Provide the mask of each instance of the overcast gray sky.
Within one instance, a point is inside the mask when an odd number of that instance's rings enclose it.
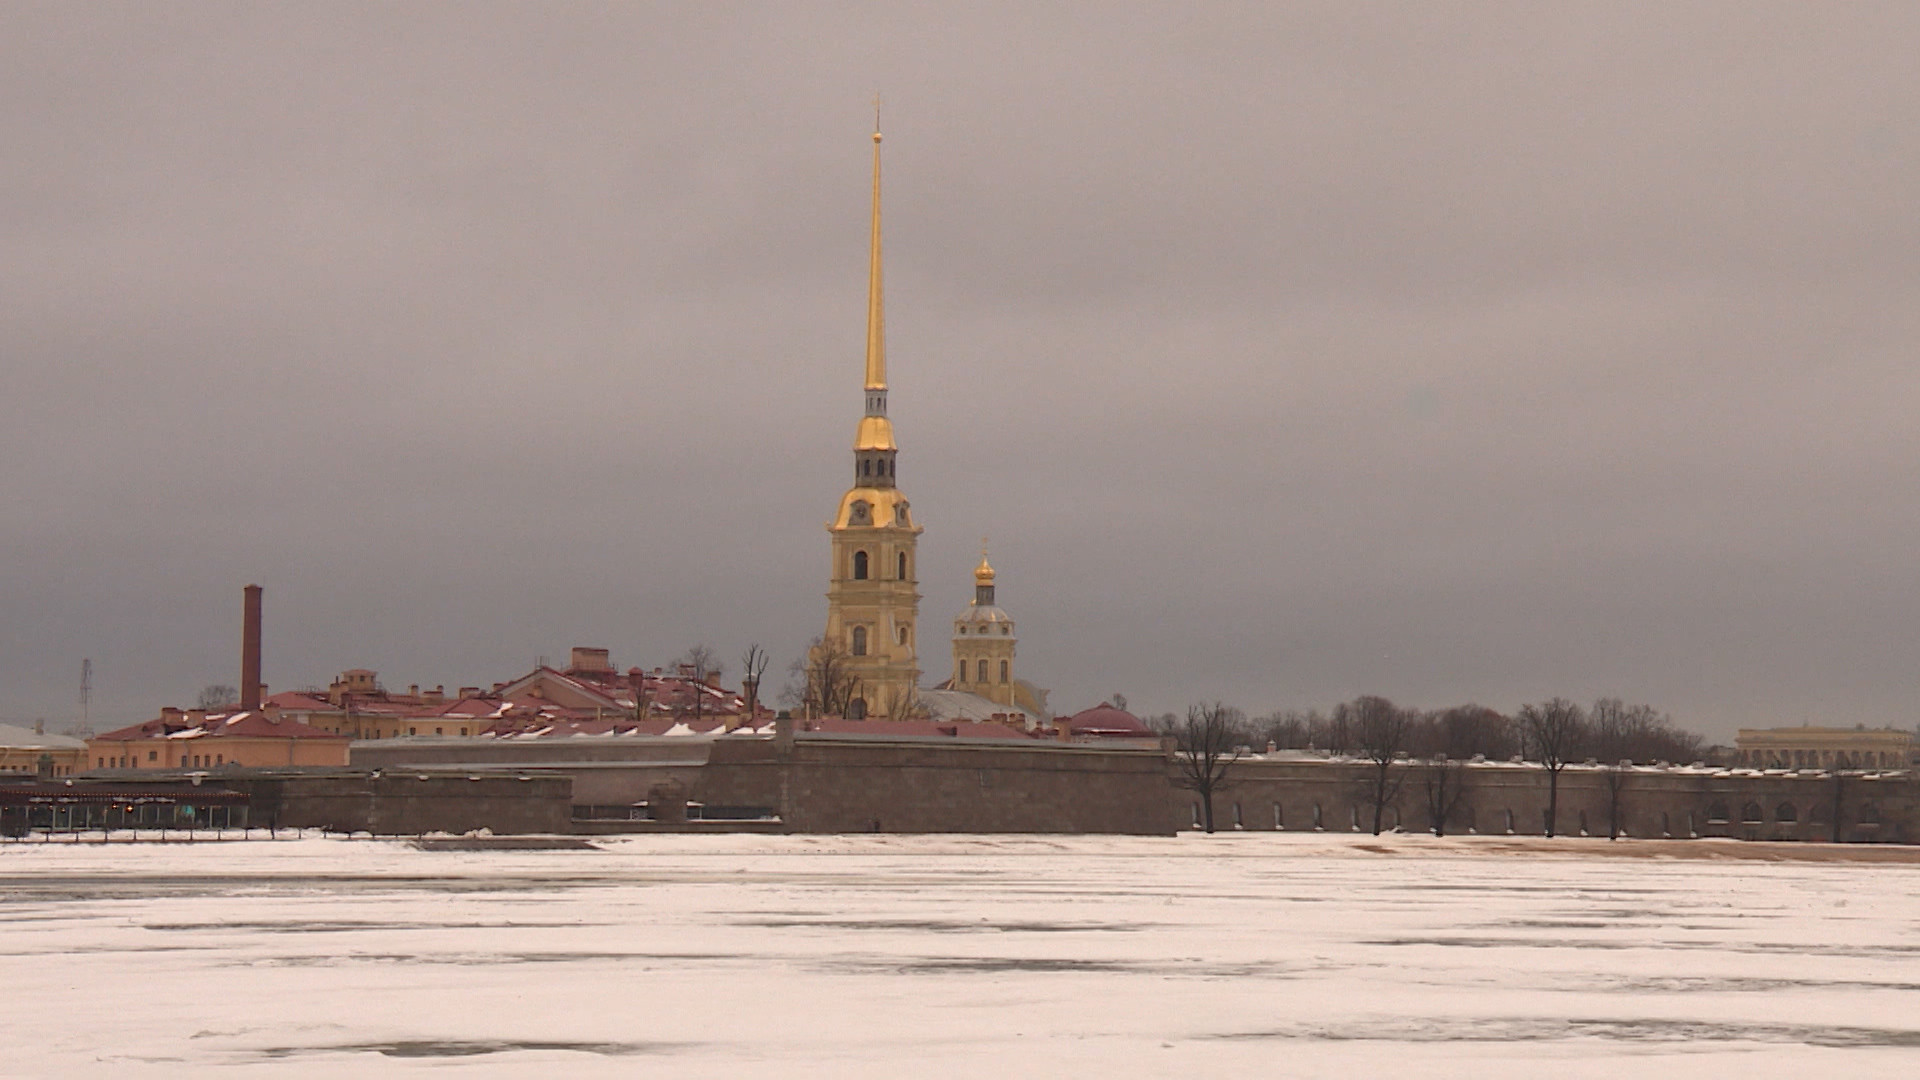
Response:
[[[1218,697],[1255,713],[1376,693],[1419,706],[1622,694],[1722,739],[1742,724],[1914,724],[1920,653],[1920,212],[1920,5],[1368,3],[1315,5],[687,5],[7,4],[0,12],[0,719],[75,719],[81,658],[96,664],[95,727],[135,721],[238,674],[241,585],[266,586],[266,681],[287,689],[365,665],[391,685],[495,682],[584,643],[651,667],[704,640],[729,658],[758,641],[783,669],[824,622],[828,519],[846,482],[862,387],[870,97],[885,93],[889,345],[902,483],[922,521],[923,667],[937,672],[984,533],[1021,634],[1020,668],[1069,712],[1121,691],[1142,712]]]

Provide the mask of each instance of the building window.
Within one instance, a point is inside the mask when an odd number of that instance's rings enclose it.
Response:
[[[1776,809],[1776,821],[1783,823],[1793,823],[1797,821],[1797,810],[1791,802],[1781,802]]]
[[[871,460],[867,460],[863,459],[861,463],[861,472],[862,476],[871,476],[871,470],[872,464]]]
[[[855,551],[853,558],[853,579],[858,580],[866,580],[869,576],[869,557],[866,551]]]
[[[868,651],[867,631],[865,627],[853,627],[851,638],[851,651],[854,656],[866,656]]]
[[[1003,624],[1001,628],[1001,634],[1004,636],[1011,636],[1011,629],[1010,625],[1005,625]]]
[[[1721,801],[1717,801],[1709,805],[1707,813],[1708,824],[1727,823],[1730,819],[1730,814],[1727,803]]]
[[[1002,685],[1009,683],[1010,666],[1010,662],[1004,659],[999,662],[999,681]]]
[[[857,697],[849,700],[846,712],[847,719],[861,720],[866,718],[867,706],[864,698]]]
[[[157,761],[157,752],[149,750],[148,761]]]
[[[976,669],[977,673],[976,681],[983,684],[989,682],[988,662],[985,658],[978,660]]]
[[[956,663],[956,670],[955,683],[966,683],[966,664],[964,660],[961,660]]]
[[[897,564],[898,570],[897,577],[901,580],[906,580],[908,576],[907,557],[904,551],[897,554]]]
[[[902,646],[906,646],[908,643],[909,630],[905,627],[899,627],[897,631],[897,643]]]

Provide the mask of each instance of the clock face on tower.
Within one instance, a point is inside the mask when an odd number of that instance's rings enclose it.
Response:
[[[864,500],[855,500],[850,507],[849,518],[850,524],[861,525],[871,523],[871,504]]]

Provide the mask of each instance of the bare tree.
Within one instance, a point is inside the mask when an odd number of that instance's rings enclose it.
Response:
[[[1435,836],[1444,836],[1450,820],[1459,812],[1470,788],[1469,773],[1464,763],[1443,756],[1425,762],[1419,769],[1430,827]]]
[[[1352,742],[1348,718],[1344,711],[1336,708],[1331,716],[1322,716],[1316,712],[1308,712],[1307,717],[1309,747],[1325,750],[1334,754],[1344,754],[1352,751]]]
[[[1608,799],[1608,839],[1617,839],[1622,830],[1624,792],[1642,735],[1653,727],[1659,716],[1646,706],[1627,707],[1619,698],[1603,698],[1596,701],[1588,714],[1589,747],[1603,768],[1603,781]]]
[[[1604,759],[1625,759],[1640,763],[1656,761],[1689,761],[1699,757],[1703,742],[1700,736],[1676,728],[1670,717],[1647,705],[1640,704],[1628,705],[1618,698],[1604,698],[1596,701],[1588,716],[1596,740],[1595,751]]]
[[[707,685],[710,679],[716,681],[724,674],[725,666],[711,647],[702,643],[691,646],[675,663],[681,675],[684,687],[688,695],[688,708],[691,721],[697,724],[704,718]]]
[[[1208,834],[1215,831],[1213,795],[1229,786],[1229,769],[1243,754],[1244,719],[1238,710],[1216,703],[1191,706],[1184,721],[1169,725],[1164,731],[1174,737],[1175,786],[1198,794],[1203,808],[1203,827]]]
[[[768,654],[757,644],[751,644],[742,658],[743,679],[742,684],[743,695],[745,699],[746,723],[751,724],[757,723],[757,713],[761,678],[769,662]]]
[[[917,685],[912,683],[903,683],[893,696],[886,703],[886,717],[891,720],[925,719],[929,717],[930,710]]]
[[[1511,720],[1494,710],[1475,704],[1466,704],[1431,713],[1422,718],[1416,742],[1417,752],[1427,756],[1443,755],[1450,759],[1472,760],[1476,755],[1491,759],[1506,759],[1518,751]]]
[[[1277,749],[1305,749],[1311,744],[1312,720],[1319,718],[1317,713],[1302,713],[1296,710],[1281,709],[1253,721],[1256,732]]]
[[[675,663],[678,667],[690,669],[694,678],[705,682],[709,677],[718,678],[724,676],[725,664],[718,657],[717,652],[708,645],[702,643],[691,646]]]
[[[1556,835],[1558,782],[1562,770],[1585,745],[1587,734],[1586,718],[1580,707],[1562,698],[1554,698],[1545,703],[1523,706],[1517,717],[1529,757],[1546,767],[1549,774],[1549,799],[1544,823],[1546,836]]]
[[[198,694],[195,707],[200,710],[213,711],[230,708],[238,704],[240,697],[236,688],[227,684],[210,684],[203,687]]]
[[[1831,842],[1836,843],[1844,842],[1845,830],[1845,816],[1844,801],[1846,794],[1847,774],[1839,767],[1834,767],[1830,773],[1831,801]]]
[[[1396,767],[1405,754],[1412,721],[1411,715],[1383,697],[1364,696],[1336,708],[1336,715],[1344,715],[1354,749],[1368,764],[1365,785],[1365,796],[1372,812],[1372,833],[1377,836],[1383,830],[1385,811],[1397,798],[1402,779],[1401,770]]]
[[[794,673],[798,678],[789,693],[797,689],[797,696],[808,717],[845,716],[852,701],[862,695],[862,680],[852,671],[850,655],[839,642],[816,636],[804,657],[795,661]]]

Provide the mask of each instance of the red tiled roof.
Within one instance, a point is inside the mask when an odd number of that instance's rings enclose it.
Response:
[[[326,699],[294,691],[271,694],[263,704],[276,705],[283,709],[299,711],[338,711],[337,707]]]
[[[506,706],[501,700],[469,697],[449,702],[431,715],[441,717],[475,719],[492,718]]]
[[[590,712],[579,716],[580,710],[547,709],[537,712],[512,715],[497,720],[483,731],[483,735],[499,738],[514,737],[556,738],[578,736],[635,735],[663,735],[684,724],[693,734],[705,735],[719,732],[725,728],[725,718],[716,716],[692,724],[683,719],[656,717],[637,723],[626,717],[595,717]]]
[[[853,720],[838,718],[825,718],[809,721],[795,721],[800,730],[834,734],[864,734],[905,737],[986,738],[1033,738],[1028,732],[1005,724],[959,721],[915,720]]]
[[[211,738],[236,737],[347,740],[348,736],[330,733],[286,717],[274,721],[261,711],[211,715],[202,721],[189,721],[184,716],[176,719],[161,718],[111,731],[95,737],[99,741],[136,741],[174,737]],[[187,733],[196,731],[201,733],[190,737]]]
[[[1133,714],[1103,703],[1059,722],[1078,735],[1094,735],[1128,737],[1153,737],[1153,731]]]

